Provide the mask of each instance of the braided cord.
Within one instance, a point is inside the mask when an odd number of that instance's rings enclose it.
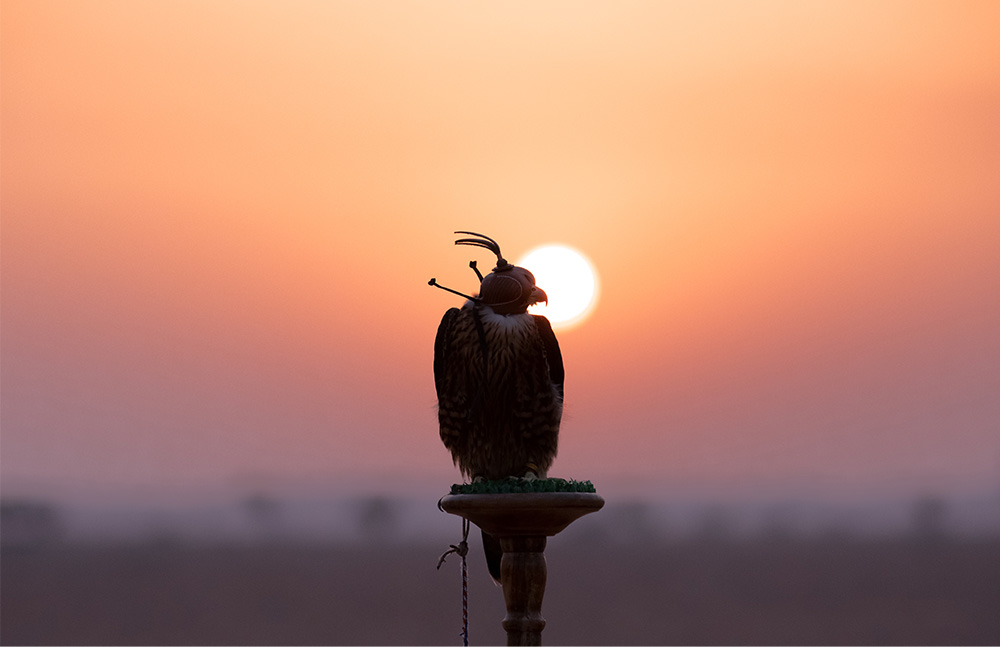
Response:
[[[468,575],[466,554],[467,556],[467,539],[469,531],[469,520],[463,518],[463,540],[462,544],[465,545],[466,549],[462,554],[462,601],[463,629],[462,634],[464,647],[468,647],[469,643],[469,636],[468,629],[469,625],[468,618]]]
[[[461,633],[463,640],[463,646],[468,647],[468,572],[467,565],[468,543],[468,536],[470,528],[470,523],[468,519],[463,518],[463,539],[458,545],[451,545],[449,550],[442,555],[436,568],[440,569],[447,556],[452,553],[456,553],[462,558],[462,607],[463,629]]]

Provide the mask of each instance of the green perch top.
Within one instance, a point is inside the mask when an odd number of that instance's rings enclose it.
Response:
[[[473,482],[468,484],[455,484],[451,486],[450,495],[474,494],[540,493],[567,492],[595,493],[596,489],[591,481],[577,481],[558,478],[537,479],[529,480],[512,476],[502,480]]]

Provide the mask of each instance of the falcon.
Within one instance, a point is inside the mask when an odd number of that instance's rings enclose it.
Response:
[[[535,285],[535,278],[527,269],[513,265],[504,260],[499,246],[492,238],[472,232],[456,231],[473,238],[459,238],[454,244],[487,248],[497,256],[497,266],[483,278],[474,262],[470,264],[480,278],[479,296],[470,296],[462,307],[447,310],[437,331],[434,349],[434,375],[437,394],[440,437],[463,476],[476,480],[499,480],[508,477],[545,478],[555,457],[563,404],[564,370],[559,345],[547,318],[527,313],[528,306],[547,301],[546,293]],[[490,574],[500,583],[500,561],[502,554],[498,539],[482,533]],[[430,284],[461,295],[465,295],[436,284],[432,278]]]

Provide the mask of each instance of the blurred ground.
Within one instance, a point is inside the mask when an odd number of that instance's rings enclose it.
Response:
[[[999,644],[1000,636],[1000,539],[911,534],[888,537],[864,537],[836,534],[807,537],[782,534],[744,538],[709,533],[670,540],[638,534],[633,542],[622,542],[597,532],[551,538],[547,549],[548,583],[543,610],[548,623],[543,636],[547,644]],[[460,561],[452,555],[439,572],[434,567],[446,545],[429,542],[415,544],[284,541],[244,542],[195,542],[165,538],[126,543],[57,542],[5,547],[2,554],[0,641],[4,644],[245,644],[461,644]],[[478,539],[475,535],[470,561],[470,643],[504,644],[502,593],[487,578]]]

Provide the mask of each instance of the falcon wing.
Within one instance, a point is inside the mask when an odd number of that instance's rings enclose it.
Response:
[[[437,331],[434,348],[434,375],[437,394],[440,399],[443,393],[448,376],[446,375],[448,358],[450,353],[450,342],[455,321],[460,312],[459,308],[451,308],[444,315]]]
[[[455,463],[466,473],[469,456],[470,421],[469,417],[470,395],[469,372],[466,359],[471,338],[467,317],[457,308],[452,308],[445,313],[439,326],[435,341],[434,362],[435,383],[438,400],[439,435],[444,445],[450,452]]]

